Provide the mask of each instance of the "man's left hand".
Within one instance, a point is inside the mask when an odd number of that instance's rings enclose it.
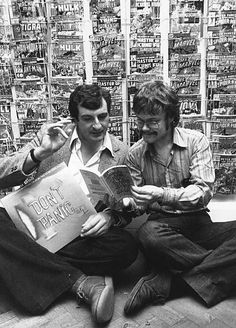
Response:
[[[83,237],[96,237],[100,236],[104,234],[108,231],[112,224],[112,219],[110,214],[105,212],[100,212],[90,216],[87,220],[82,226],[82,228],[80,236]]]

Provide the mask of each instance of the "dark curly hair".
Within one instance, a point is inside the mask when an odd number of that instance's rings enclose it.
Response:
[[[95,110],[99,109],[102,105],[102,98],[103,100],[103,97],[107,104],[108,113],[110,113],[111,105],[111,96],[109,91],[105,89],[102,88],[95,83],[91,84],[85,84],[77,86],[75,90],[71,93],[69,101],[69,105],[68,109],[72,118],[78,119],[78,105],[79,105],[91,110]]]
[[[137,114],[155,115],[159,114],[163,111],[166,115],[166,119],[168,122],[168,118],[172,123],[173,128],[178,125],[180,117],[180,105],[178,96],[172,88],[165,84],[161,81],[150,81],[141,85],[140,89],[135,93],[133,100],[133,109],[134,113]]]

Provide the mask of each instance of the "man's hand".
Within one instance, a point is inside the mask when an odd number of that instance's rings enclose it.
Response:
[[[37,159],[41,161],[48,157],[58,150],[63,146],[72,130],[73,125],[69,119],[63,119],[55,123],[48,124],[44,124],[38,132],[37,134],[39,141],[40,145],[35,149],[34,154]]]
[[[99,213],[91,215],[87,220],[82,226],[81,235],[79,236],[84,237],[97,237],[102,235],[106,233],[111,226],[112,224],[112,219],[110,214],[106,212],[99,212]]]
[[[163,188],[154,186],[152,185],[146,185],[141,187],[133,186],[131,187],[131,191],[133,196],[134,202],[139,206],[143,206],[147,207],[153,203],[156,202],[160,202],[163,196],[164,191]]]

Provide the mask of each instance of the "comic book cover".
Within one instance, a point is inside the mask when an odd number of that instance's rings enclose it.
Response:
[[[236,115],[236,95],[232,94],[215,94],[213,95],[213,99],[211,102],[211,106],[209,106],[210,112],[209,111],[209,116],[215,115]]]
[[[209,53],[219,53],[223,55],[232,54],[236,52],[236,50],[235,31],[221,31],[220,28],[216,30],[211,31],[209,27],[208,30],[207,36],[208,40],[208,45],[207,49]]]
[[[184,33],[188,33],[192,36],[199,37],[201,25],[200,26],[203,9],[203,1],[172,1],[170,5],[170,32],[173,33],[179,32]]]
[[[169,70],[169,72],[170,76],[174,74],[199,74],[200,77],[201,54],[190,54],[186,55],[186,54],[181,55],[177,54],[175,54],[170,57]]]
[[[130,57],[130,70],[131,74],[134,73],[139,73],[144,74],[148,73],[152,74],[156,74],[160,75],[163,74],[163,58],[160,54],[150,53],[138,53],[137,51],[137,54],[131,54]]]
[[[81,38],[83,34],[83,25],[82,20],[76,21],[56,21],[52,26],[52,40],[54,41],[62,39],[74,39]]]
[[[12,70],[11,62],[7,60],[2,60],[0,59],[0,84],[4,89],[4,86],[9,85],[11,85],[13,81],[13,68]]]
[[[55,118],[59,116],[62,117],[66,117],[70,115],[68,109],[68,99],[64,98],[60,98],[59,102],[58,99],[52,100],[52,110],[53,118]]]
[[[111,97],[111,106],[110,117],[117,116],[122,116],[122,80],[120,76],[97,76],[99,77],[94,77],[93,81],[103,88],[104,88],[110,91]]]
[[[47,43],[45,42],[38,42],[35,40],[30,42],[26,41],[17,42],[17,41],[12,45],[14,52],[14,56],[15,60],[22,60],[28,58],[33,58],[39,60],[44,60],[47,56]]]
[[[0,42],[3,42],[4,44],[11,41],[12,37],[12,31],[10,23],[7,24],[9,25],[4,24],[3,26],[3,22],[0,21]],[[0,16],[1,18],[1,14]]]
[[[211,118],[211,130],[212,134],[222,134],[227,135],[236,134],[236,115],[218,115],[214,114]]]
[[[46,120],[47,116],[48,108],[48,104],[46,101],[42,102],[36,101],[19,101],[15,104],[16,106],[16,111],[18,119],[22,122],[24,120]]]
[[[199,39],[196,38],[191,36],[188,34],[174,33],[170,33],[168,38],[169,40],[169,53],[170,57],[172,54],[189,54],[198,53]]]
[[[229,73],[234,73],[236,70],[235,55],[220,55],[219,57],[217,69],[217,72],[222,73],[226,72]]]
[[[194,117],[190,115],[189,116],[185,115],[180,118],[179,126],[180,126],[187,129],[196,130],[202,133],[205,133],[204,128],[204,119],[199,116],[200,117]]]
[[[23,120],[22,119],[21,125],[22,123],[21,132],[20,130],[21,140],[24,139],[32,140],[35,136],[35,132],[37,132],[41,127],[45,122],[46,124],[46,119],[42,119],[40,118],[36,119],[32,118],[27,118]]]
[[[90,10],[92,18],[92,23],[93,35],[116,35],[121,33],[121,17],[120,0],[94,0],[90,1]]]
[[[179,95],[184,94],[199,94],[200,92],[200,80],[199,75],[195,75],[193,74],[191,75],[180,75],[172,76],[171,79],[170,84],[171,82],[171,87],[173,87]]]
[[[103,36],[98,37],[94,38],[91,38],[92,46],[93,73],[95,75],[119,75],[125,72],[125,55],[124,36],[120,35],[115,37]]]
[[[55,57],[52,63],[52,77],[54,81],[55,79],[59,80],[64,78],[69,80],[73,78],[76,79],[80,80],[84,78],[85,76],[85,62],[83,61],[70,60],[62,59],[57,59]]]
[[[13,72],[12,67],[10,61],[6,60],[1,60],[0,58],[0,86],[1,84],[0,92],[1,100],[5,99],[9,99],[12,98],[12,94],[11,87],[13,80]]]
[[[57,61],[58,59],[62,59],[66,61],[70,60],[73,61],[73,60],[79,62],[84,60],[84,59],[83,39],[79,38],[75,40],[73,39],[64,39],[59,41],[61,42],[54,42],[52,45],[52,56],[53,62]]]
[[[21,21],[25,21],[35,19],[43,21],[46,17],[46,9],[45,2],[43,1],[28,0],[24,1],[11,0],[12,11],[13,15],[13,19],[17,19],[17,18]]]
[[[228,135],[212,134],[212,136],[211,138],[213,143],[215,143],[215,147],[214,152],[217,152],[223,154],[236,154],[236,134],[232,135]]]
[[[236,4],[234,0],[226,0],[228,1],[220,0],[209,0],[209,9],[212,10],[219,11],[223,10],[227,10],[236,9]]]
[[[56,22],[60,21],[58,22],[65,21],[63,22],[81,21],[83,17],[84,13],[83,0],[52,0],[51,3],[51,17],[52,21]]]
[[[82,78],[74,77],[67,78],[63,77],[64,78],[58,77],[53,77],[52,80],[51,86],[52,98],[54,102],[60,101],[64,99],[68,100],[67,101],[67,103],[70,96],[70,95],[78,85],[82,84],[83,82]]]
[[[108,129],[109,133],[113,134],[121,140],[123,139],[123,129],[122,116],[118,116],[114,117],[110,117],[109,127]]]
[[[201,95],[179,95],[180,107],[180,114],[183,115],[200,115],[201,113]]]
[[[10,109],[11,111],[11,104],[10,106],[11,102],[9,100],[7,101],[1,100],[0,103],[0,122],[2,122],[3,121],[8,123],[8,125],[10,125],[11,119],[11,114]]]
[[[131,10],[130,8],[131,15],[131,22],[130,31],[131,39],[137,39],[140,37],[155,36],[159,34],[160,30],[160,1],[136,0],[131,0]]]
[[[24,22],[18,23],[13,23],[12,26],[13,33],[14,39],[20,41],[25,40],[29,42],[29,41],[46,42],[47,40],[47,26],[45,22],[31,20],[31,21]]]
[[[26,82],[26,83],[30,81],[35,83],[37,82],[46,83],[47,81],[47,68],[46,63],[38,61],[36,60],[38,59],[30,58],[26,58],[28,59],[20,60],[15,60],[14,63],[13,68],[15,80],[15,83]]]
[[[10,44],[8,43],[1,42],[1,39],[0,42],[0,58],[8,58],[8,62],[9,60],[10,62],[11,54]]]
[[[22,100],[32,100],[43,101],[48,99],[48,87],[46,83],[44,84],[40,82],[33,82],[29,80],[28,82],[21,83],[21,85],[19,81],[19,84],[15,84],[16,99],[17,101]]]
[[[217,74],[217,87],[215,91],[216,93],[220,93],[235,94],[236,92],[236,76],[235,72],[230,72],[232,73],[224,72],[226,73],[221,73]]]
[[[62,39],[67,39],[81,38],[83,34],[83,18],[84,14],[83,1],[69,1],[53,1],[51,7],[52,32],[52,40],[54,41]]]
[[[214,155],[213,153],[213,158],[215,169],[215,175],[216,177],[215,180],[213,193],[225,194],[232,194],[236,193],[236,154],[225,154],[215,153]]]
[[[161,37],[160,33],[158,33],[154,36],[141,36],[137,37],[136,35],[131,38],[130,41],[130,53],[131,55],[140,53],[142,54],[146,54],[160,53]]]

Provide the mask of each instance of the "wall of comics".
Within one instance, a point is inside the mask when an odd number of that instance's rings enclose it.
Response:
[[[12,152],[31,139],[37,129],[46,121],[50,121],[59,116],[67,116],[68,97],[75,86],[85,82],[95,82],[111,91],[112,97],[110,132],[129,144],[135,143],[141,136],[136,127],[132,109],[132,99],[140,84],[151,79],[160,79],[170,84],[179,94],[181,105],[181,126],[200,130],[206,134],[211,142],[217,175],[215,191],[223,194],[236,193],[236,0],[56,0],[0,0],[0,155],[3,156]]]

